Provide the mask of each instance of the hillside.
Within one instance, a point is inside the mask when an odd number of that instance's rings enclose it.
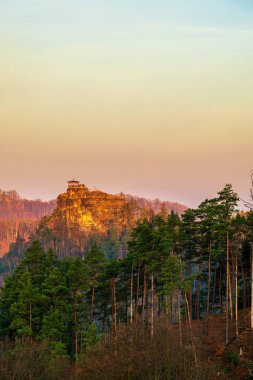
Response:
[[[44,202],[40,200],[29,200],[20,198],[19,194],[14,190],[4,191],[0,190],[0,219],[17,220],[26,220],[28,219],[33,220],[37,220],[46,215],[51,214],[56,205],[55,200]]]
[[[140,209],[151,209],[156,213],[160,212],[162,209],[167,211],[169,214],[173,211],[179,215],[183,214],[184,212],[187,208],[185,205],[175,202],[165,201],[161,201],[161,200],[157,198],[153,200],[142,197],[126,194],[125,196],[128,202],[129,201],[135,201],[137,205]]]
[[[5,253],[9,251],[10,245],[15,242],[18,236],[26,240],[28,240],[30,236],[36,229],[40,219],[44,216],[51,214],[56,205],[56,201],[43,202],[40,200],[30,200],[22,199],[15,190],[5,191],[0,190],[0,257],[2,257]]]

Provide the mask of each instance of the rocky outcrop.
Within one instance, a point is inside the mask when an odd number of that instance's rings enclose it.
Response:
[[[114,195],[103,192],[99,190],[90,190],[85,185],[77,184],[68,187],[66,192],[58,196],[57,201],[57,206],[52,215],[42,220],[36,235],[39,240],[44,244],[45,248],[52,248],[58,255],[62,256],[83,255],[89,248],[94,237],[102,246],[110,243],[115,246],[111,251],[107,246],[108,256],[116,255],[121,256],[126,248],[125,237],[128,229],[136,218],[133,213],[129,211],[129,207],[124,195]]]

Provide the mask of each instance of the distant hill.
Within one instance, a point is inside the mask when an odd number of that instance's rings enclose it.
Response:
[[[126,194],[125,196],[128,201],[130,200],[134,200],[137,204],[140,209],[151,209],[156,213],[160,212],[163,208],[164,209],[170,214],[172,210],[173,211],[179,215],[183,214],[184,212],[187,208],[187,206],[176,202],[165,201],[161,201],[161,200],[157,198],[153,200],[142,197]]]
[[[4,255],[9,250],[10,244],[14,243],[18,236],[25,240],[29,239],[30,235],[34,232],[38,225],[39,221],[43,216],[50,215],[56,206],[56,201],[43,202],[40,200],[30,200],[22,199],[15,190],[5,191],[0,190],[0,257]]]
[[[5,191],[0,190],[0,218],[12,220],[23,220],[30,219],[37,220],[46,215],[50,215],[56,206],[56,201],[54,200],[46,202],[39,200],[29,200],[20,198],[19,194],[15,190]]]

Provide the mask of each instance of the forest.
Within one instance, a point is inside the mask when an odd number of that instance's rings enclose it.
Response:
[[[43,202],[39,200],[30,200],[22,199],[15,190],[4,191],[0,189],[0,258],[8,252],[11,244],[15,243],[18,237],[27,241],[38,226],[39,221],[43,216],[48,215],[53,211],[56,205],[56,201]]]
[[[0,379],[137,379],[171,380],[182,379],[253,379],[253,308],[252,304],[253,240],[253,211],[237,211],[239,198],[229,183],[214,198],[205,200],[195,209],[188,209],[180,216],[173,212],[169,214],[164,210],[157,214],[151,212],[144,218],[139,219],[132,229],[128,244],[128,252],[124,258],[108,257],[95,239],[87,254],[82,257],[70,257],[60,258],[50,249],[46,251],[39,240],[33,241],[13,274],[9,275],[1,288],[0,307]]]

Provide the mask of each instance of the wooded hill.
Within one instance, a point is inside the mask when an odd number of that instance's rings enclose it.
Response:
[[[21,239],[28,241],[31,235],[33,235],[37,229],[42,218],[46,216],[50,216],[57,206],[56,211],[49,221],[44,220],[44,227],[52,229],[52,235],[54,234],[61,239],[65,235],[66,229],[65,223],[62,219],[67,220],[66,204],[64,208],[64,199],[68,204],[68,220],[72,220],[71,229],[73,233],[76,229],[76,235],[83,234],[82,238],[78,237],[79,242],[74,243],[72,238],[73,247],[71,247],[71,243],[67,243],[68,253],[65,253],[65,242],[60,243],[55,249],[62,255],[69,254],[72,248],[73,254],[78,254],[83,250],[84,240],[84,231],[86,236],[95,234],[104,236],[108,234],[116,217],[114,214],[117,208],[120,213],[118,199],[124,199],[127,204],[128,210],[125,210],[129,217],[137,219],[136,216],[140,215],[142,209],[147,212],[152,209],[155,213],[159,212],[162,208],[169,212],[174,211],[180,215],[187,207],[183,205],[175,202],[162,201],[158,199],[153,200],[127,195],[116,196],[97,190],[89,190],[86,186],[82,185],[80,187],[72,188],[72,193],[68,188],[67,192],[59,195],[57,200],[46,202],[39,200],[32,200],[22,199],[15,190],[5,191],[0,190],[0,257],[13,250],[12,244]],[[40,232],[45,235],[47,233],[43,229],[43,223],[41,223]],[[117,249],[116,247],[111,250],[116,254]],[[112,219],[109,224],[109,217]],[[135,214],[130,215],[131,211]],[[72,223],[76,220],[75,225]],[[70,236],[70,232],[66,236]],[[123,253],[126,248],[124,246]]]
[[[17,365],[15,357],[9,358],[7,352],[15,352],[16,345],[22,353],[28,348],[38,356],[50,358],[50,370],[41,364],[39,375],[27,364],[26,370],[31,378],[43,374],[44,378],[113,379],[196,379],[235,378],[250,379],[250,372],[253,364],[251,334],[253,330],[252,284],[253,212],[241,213],[236,212],[238,197],[229,184],[213,199],[206,200],[196,209],[189,209],[180,217],[174,213],[149,214],[139,220],[132,228],[126,258],[109,258],[95,239],[84,257],[58,259],[52,250],[45,252],[40,242],[35,241],[27,251],[24,258],[12,276],[7,278],[1,290],[0,313],[1,336],[10,339],[2,349],[6,362]],[[219,335],[219,355],[223,360],[216,360],[215,355],[207,354],[203,336],[209,337],[215,324],[210,322],[214,316],[221,316],[222,326]],[[205,321],[202,336],[197,336],[196,327],[199,320]],[[243,312],[247,316],[243,325],[238,315]],[[59,369],[59,362],[66,369],[63,374]],[[243,344],[241,340],[248,330],[249,334]],[[13,343],[13,338],[27,339]],[[233,367],[240,368],[235,375]],[[233,366],[224,365],[225,360]]]
[[[92,241],[95,237],[100,246],[108,257],[124,257],[127,252],[127,243],[132,228],[139,218],[143,218],[159,211],[166,213],[172,210],[181,214],[187,207],[177,203],[163,202],[157,199],[153,201],[124,194],[114,195],[97,190],[90,190],[84,185],[78,184],[68,188],[66,192],[59,195],[56,202],[29,201],[20,199],[15,191],[7,192],[2,192],[2,201],[0,200],[0,214],[6,219],[0,219],[0,244],[4,250],[9,251],[0,262],[0,277],[13,272],[20,260],[24,251],[33,240],[39,240],[47,251],[50,247],[60,257],[85,255],[91,247]]]
[[[11,244],[16,242],[17,238],[23,238],[26,242],[38,226],[39,221],[43,216],[51,214],[56,205],[56,201],[43,202],[39,200],[31,200],[21,199],[17,192],[15,190],[5,191],[0,190],[0,258],[9,251]]]

